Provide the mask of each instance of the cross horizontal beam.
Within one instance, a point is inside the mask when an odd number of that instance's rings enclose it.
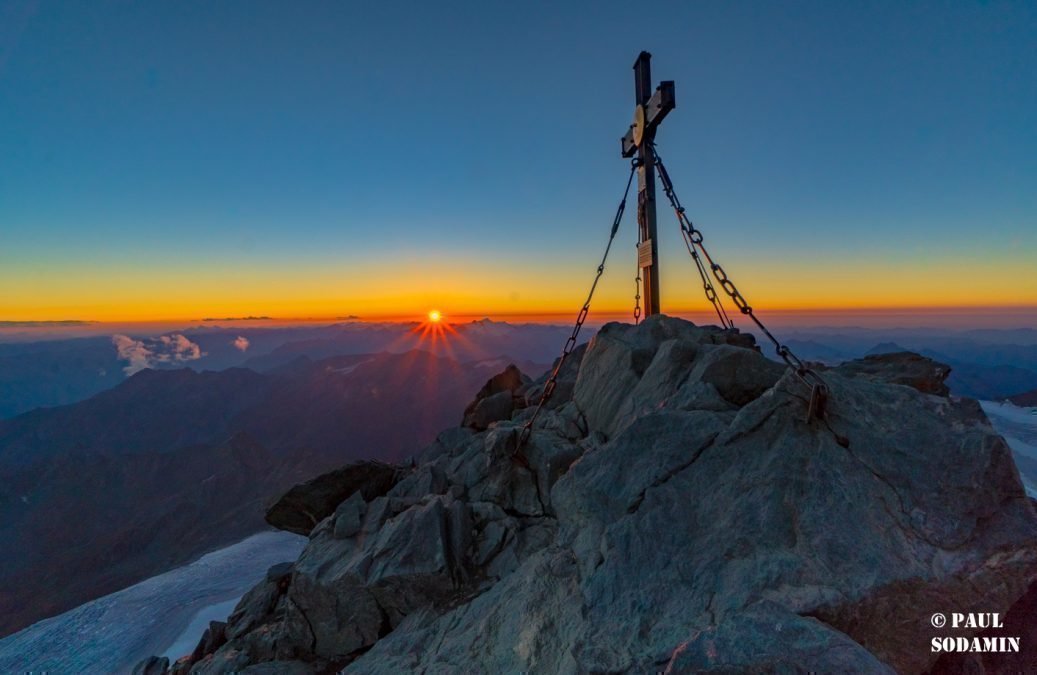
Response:
[[[642,137],[652,139],[655,128],[659,125],[669,112],[675,108],[675,89],[673,81],[662,81],[652,96],[644,106],[645,127]],[[622,156],[626,158],[632,157],[637,151],[638,147],[634,139],[634,126],[633,123],[622,140]]]

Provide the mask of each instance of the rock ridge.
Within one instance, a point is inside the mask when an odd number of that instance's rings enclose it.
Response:
[[[532,413],[547,375],[532,381],[511,368],[490,381],[465,413],[463,426],[445,430],[387,489],[339,491],[325,506],[302,555],[248,593],[221,629],[225,642],[210,637],[176,672],[207,673],[342,672],[353,673],[448,672],[615,673],[768,672],[926,672],[932,665],[933,612],[1008,611],[1037,577],[1037,516],[1021,485],[1011,454],[973,400],[950,397],[940,386],[950,369],[916,355],[879,355],[824,371],[830,392],[828,426],[804,421],[808,391],[792,373],[762,355],[750,335],[656,315],[637,326],[609,323],[567,361],[555,394],[523,450],[529,466],[513,461],[519,430]],[[836,442],[836,432],[852,440],[849,449]]]

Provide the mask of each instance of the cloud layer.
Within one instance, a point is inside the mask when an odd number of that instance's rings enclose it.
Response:
[[[131,375],[141,370],[159,365],[181,363],[198,359],[204,355],[199,346],[182,334],[165,335],[138,340],[125,335],[112,335],[112,341],[117,351],[117,358],[129,362],[123,369],[127,376]]]
[[[240,351],[244,352],[250,347],[250,342],[247,337],[239,336],[234,340],[232,341],[232,345]]]

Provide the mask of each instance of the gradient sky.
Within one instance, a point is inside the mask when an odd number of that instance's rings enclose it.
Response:
[[[677,104],[657,138],[684,202],[713,252],[755,307],[763,309],[1037,305],[1037,3],[411,2],[35,2],[0,0],[0,319],[146,319],[257,314],[279,316],[406,315],[437,307],[449,314],[577,311],[596,266],[627,171],[617,144],[633,113],[632,62],[641,48],[653,52],[654,77],[676,80]],[[690,262],[668,211],[660,209],[664,311],[703,307]],[[629,210],[594,308],[622,312],[632,306],[636,228]]]

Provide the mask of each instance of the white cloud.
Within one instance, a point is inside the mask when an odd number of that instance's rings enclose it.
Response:
[[[232,345],[240,351],[244,352],[250,347],[250,342],[247,337],[239,336],[234,340],[232,341]]]
[[[128,376],[146,368],[161,364],[180,363],[199,359],[204,355],[199,346],[182,334],[172,334],[138,340],[125,335],[112,335],[112,341],[117,351],[117,358],[129,362],[123,369]]]
[[[123,368],[126,375],[131,375],[139,371],[148,367],[152,352],[146,347],[142,341],[135,340],[125,335],[112,335],[112,341],[116,348],[118,359],[128,361],[128,365]]]

